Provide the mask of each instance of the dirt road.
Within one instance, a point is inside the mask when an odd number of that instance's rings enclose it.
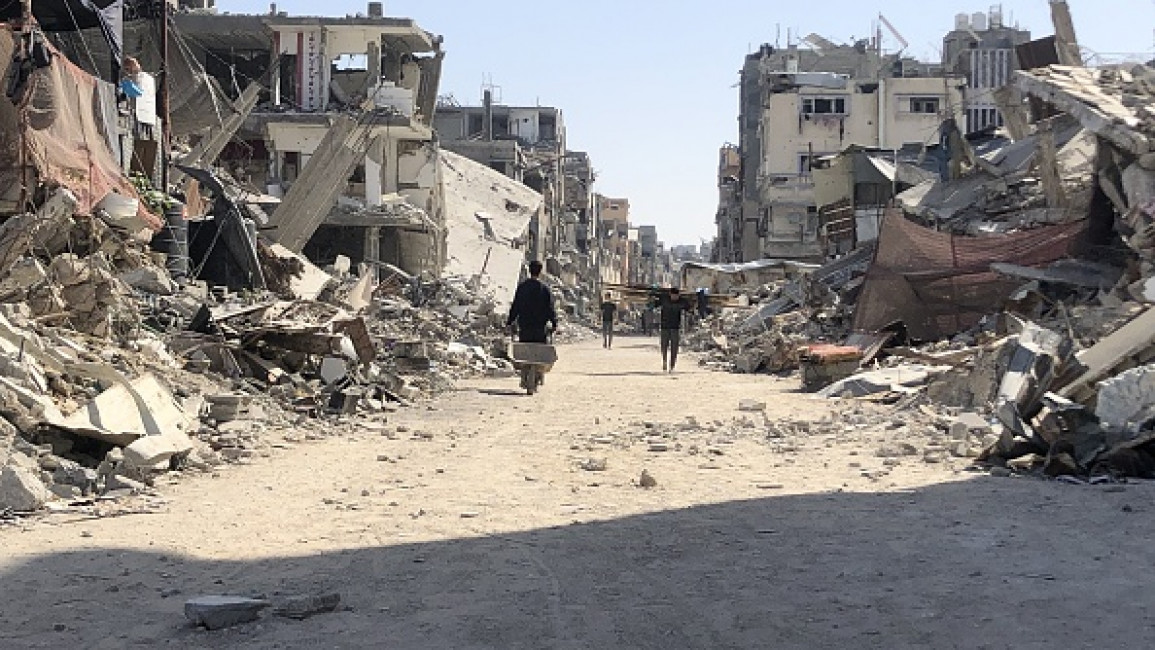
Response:
[[[290,446],[256,462],[160,487],[166,503],[156,513],[74,521],[61,514],[0,532],[0,648],[694,648],[933,647],[938,648],[1151,647],[1155,644],[1150,583],[1153,485],[1074,486],[964,472],[964,460],[926,464],[921,456],[885,459],[874,451],[905,424],[865,406],[824,402],[797,394],[792,380],[704,372],[687,357],[676,375],[661,374],[654,339],[632,338],[605,352],[597,341],[562,347],[561,360],[537,397],[519,395],[514,378],[471,382],[431,406],[408,409],[342,437]],[[191,629],[182,618],[183,601],[200,594],[292,594],[340,591],[344,609],[297,622],[268,615],[258,622],[212,633]],[[737,411],[744,397],[768,402],[769,429],[761,414]],[[814,420],[813,427],[774,428],[780,417]],[[637,486],[643,468],[658,482],[649,489]]]

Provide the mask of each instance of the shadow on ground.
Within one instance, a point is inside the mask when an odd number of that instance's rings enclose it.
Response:
[[[899,648],[1152,647],[1155,643],[1149,571],[1154,523],[1146,511],[1151,489],[1141,485],[1120,493],[1047,483],[983,477],[904,493],[844,493],[764,498],[495,536],[417,544],[398,544],[318,555],[226,564],[110,549],[44,555],[0,575],[5,597],[0,620],[0,647],[377,648]],[[340,591],[349,609],[299,622],[273,618],[224,631],[202,632],[184,626],[182,601],[197,594],[302,592],[315,589]],[[607,491],[583,495],[583,499],[613,499]],[[79,535],[80,527],[61,526],[61,536]]]

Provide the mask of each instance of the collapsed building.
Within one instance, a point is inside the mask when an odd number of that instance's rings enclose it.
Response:
[[[708,355],[704,363],[739,371],[799,372],[803,387],[830,397],[866,397],[948,414],[939,418],[953,453],[1007,471],[1035,472],[1073,482],[1114,480],[1126,476],[1155,477],[1155,385],[1151,382],[1155,345],[1151,330],[1155,297],[1155,209],[1155,70],[1142,64],[1083,67],[1066,3],[1052,1],[1056,35],[1016,45],[1017,70],[987,96],[998,103],[998,112],[980,115],[986,128],[968,133],[956,119],[943,121],[937,142],[919,150],[850,146],[817,162],[813,173],[822,246],[839,258],[818,266],[768,260],[742,265],[706,265],[699,270],[748,284],[729,288],[751,307],[726,309],[690,339]],[[779,268],[778,279],[754,273]]]
[[[0,100],[0,403],[0,522],[43,506],[99,510],[118,495],[138,494],[163,473],[245,461],[268,446],[271,431],[295,440],[334,434],[354,420],[381,422],[390,410],[447,389],[459,375],[512,373],[504,351],[503,315],[526,261],[532,222],[545,209],[543,193],[482,164],[440,149],[433,120],[444,52],[441,39],[406,19],[384,17],[378,2],[363,16],[332,18],[172,11],[151,3],[59,0],[0,7],[0,59],[7,95]],[[564,318],[583,318],[582,291],[554,275]],[[119,68],[127,55],[139,62],[142,74]]]
[[[772,258],[820,261],[828,257],[819,240],[820,226],[811,173],[817,160],[854,145],[893,150],[934,140],[944,117],[962,121],[962,77],[945,76],[940,66],[927,65],[900,55],[883,55],[881,38],[840,46],[814,34],[782,50],[767,44],[747,57],[740,76],[739,144],[722,148],[718,173],[720,194],[715,255],[718,262],[738,262]]]
[[[598,223],[593,187],[596,179],[589,153],[568,149],[563,112],[555,107],[502,105],[494,87],[484,89],[481,106],[463,106],[451,95],[439,97],[435,122],[441,145],[445,149],[492,168],[540,193],[543,197],[541,209],[530,221],[526,252],[529,257],[543,260],[550,274],[563,278],[565,284],[584,287],[587,293],[597,291],[599,242],[590,239]]]
[[[267,223],[273,241],[324,265],[343,255],[356,264],[391,264],[409,272],[438,274],[445,261],[444,207],[432,119],[444,55],[440,39],[408,20],[382,16],[377,3],[366,16],[346,18],[295,17],[282,14],[263,16],[191,13],[175,15],[176,35],[203,69],[231,92],[245,114],[216,160],[239,184],[256,188],[271,197],[272,206]],[[260,84],[255,99],[248,99],[242,86]]]

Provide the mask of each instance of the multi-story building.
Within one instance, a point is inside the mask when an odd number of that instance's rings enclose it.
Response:
[[[443,58],[441,38],[422,29],[413,20],[383,16],[381,2],[371,2],[367,14],[354,17],[291,16],[275,10],[266,15],[188,13],[175,16],[182,47],[235,98],[243,86],[261,79],[270,79],[230,145],[222,151],[218,164],[243,183],[260,188],[275,196],[293,197],[293,186],[302,183],[296,195],[313,199],[324,188],[339,187],[335,201],[318,201],[315,211],[323,215],[323,225],[303,229],[303,239],[288,241],[301,219],[290,199],[272,214],[272,238],[322,264],[342,254],[356,262],[390,263],[410,271],[437,271],[444,260],[444,200],[440,195],[438,150],[432,123]],[[345,142],[326,140],[340,116],[355,116],[359,123]],[[312,166],[312,178],[302,178],[315,154],[327,163],[325,167]]]
[[[593,222],[595,209],[593,188],[596,178],[588,152],[567,151],[564,158],[563,169],[565,177],[564,196],[565,235],[563,240],[573,246],[579,254],[588,256],[595,249],[591,247],[591,236],[593,232]]]
[[[966,133],[1004,125],[994,95],[995,91],[1007,85],[1014,71],[1020,68],[1014,48],[1030,42],[1032,34],[1028,31],[1005,25],[1001,8],[991,8],[989,13],[957,14],[954,29],[945,36],[943,42],[943,64],[948,72],[965,78],[967,82],[963,98]]]
[[[927,144],[938,141],[940,123],[949,118],[962,119],[961,79],[943,76],[941,67],[881,54],[878,45],[864,41],[842,46],[812,36],[810,42],[823,43],[821,51],[793,46],[782,50],[766,45],[747,57],[741,73],[738,159],[739,175],[732,181],[732,152],[724,147],[718,173],[721,198],[718,216],[718,252],[720,261],[746,261],[762,258],[820,260],[826,257],[819,237],[819,222],[810,171],[816,160],[855,145],[893,149],[912,143]]]
[[[744,231],[742,210],[743,206],[742,185],[740,181],[742,170],[741,156],[739,147],[732,144],[726,144],[719,151],[718,175],[719,205],[715,219],[717,230],[716,242],[718,259],[730,261],[743,259],[742,236]]]
[[[485,90],[481,106],[462,106],[443,101],[438,105],[434,125],[442,147],[491,167],[525,184],[543,195],[545,211],[530,224],[529,257],[539,259],[557,258],[567,247],[576,249],[576,229],[567,228],[565,213],[566,185],[566,138],[562,110],[551,107],[520,107],[495,104],[491,90]]]
[[[648,284],[656,283],[657,267],[661,244],[658,240],[657,228],[651,225],[641,225],[637,227],[640,255],[638,281]]]
[[[629,243],[630,227],[629,216],[630,208],[628,198],[611,198],[595,194],[597,232],[602,253],[599,262],[599,276],[603,283],[626,283],[630,281],[630,268],[631,264]]]

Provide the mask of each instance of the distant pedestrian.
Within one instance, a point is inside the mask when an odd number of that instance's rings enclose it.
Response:
[[[679,348],[683,314],[693,309],[689,301],[682,297],[677,287],[672,287],[669,291],[659,297],[660,321],[660,346],[663,363],[663,371],[673,372],[676,364]]]
[[[618,307],[611,299],[612,295],[608,292],[604,295],[604,299],[600,306],[602,318],[603,348],[609,349],[612,348],[614,322]]]
[[[709,297],[706,288],[698,288],[696,295],[696,325],[699,327],[706,318],[712,311],[709,305]]]

